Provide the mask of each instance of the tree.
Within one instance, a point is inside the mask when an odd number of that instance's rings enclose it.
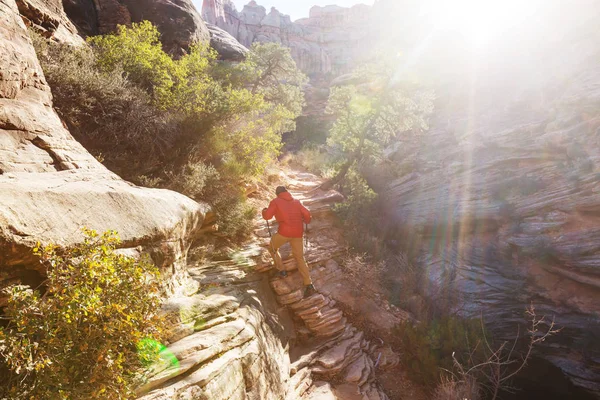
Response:
[[[295,129],[295,118],[301,115],[304,104],[303,86],[308,82],[308,78],[300,71],[292,57],[290,49],[275,43],[254,43],[245,61],[237,67],[237,79],[253,93],[262,95],[267,102],[281,106],[290,112],[293,116],[285,127],[288,132]]]
[[[528,331],[529,339],[522,354],[517,356],[517,346],[520,333],[517,334],[517,338],[512,344],[506,341],[493,348],[484,333],[482,342],[478,343],[471,352],[469,361],[465,363],[458,360],[454,352],[452,355],[455,371],[448,380],[462,385],[471,385],[471,382],[478,382],[487,393],[489,399],[494,400],[498,399],[501,391],[510,392],[514,389],[510,386],[510,381],[518,375],[526,366],[532,355],[534,347],[560,332],[562,328],[557,328],[554,319],[548,321],[545,316],[538,317],[533,304],[526,309],[526,314],[530,322],[530,327]],[[481,348],[485,354],[484,361],[477,361],[472,355]]]
[[[386,145],[402,134],[411,131],[416,134],[427,128],[427,117],[433,112],[433,93],[412,83],[400,81],[397,76],[397,70],[394,63],[384,61],[358,68],[353,74],[352,83],[332,89],[326,112],[337,117],[330,133],[327,144],[339,148],[344,154],[346,160],[340,168],[339,173],[325,186],[331,186],[342,180],[352,166],[370,157],[377,157]]]
[[[0,382],[0,397],[13,399],[66,400],[136,398],[132,388],[136,373],[146,364],[152,362],[157,354],[137,351],[143,348],[150,350],[144,343],[153,337],[159,338],[164,321],[160,315],[161,293],[157,268],[153,264],[120,254],[115,251],[120,242],[116,233],[110,231],[101,235],[86,229],[84,242],[66,251],[53,245],[34,249],[47,269],[48,278],[41,292],[25,286],[8,287],[9,302],[4,312],[9,320],[8,326],[0,329],[0,369],[8,371],[7,382]]]

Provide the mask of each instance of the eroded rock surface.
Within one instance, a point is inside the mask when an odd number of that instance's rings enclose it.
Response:
[[[588,4],[583,9],[556,8],[554,20],[544,14],[538,18],[549,26],[560,27],[514,38],[497,54],[490,52],[486,65],[477,70],[478,82],[457,79],[468,89],[461,91],[456,85],[439,91],[437,108],[430,132],[417,145],[406,142],[388,150],[387,157],[395,167],[384,184],[379,172],[371,178],[385,195],[389,238],[408,251],[421,254],[421,261],[435,287],[450,285],[452,293],[460,293],[462,311],[476,317],[482,313],[492,329],[503,338],[512,339],[525,320],[524,309],[533,302],[539,315],[553,316],[563,331],[540,346],[536,353],[557,365],[576,385],[600,395],[600,246],[598,240],[600,217],[599,169],[600,155],[600,115],[595,105],[600,101],[600,76],[595,65],[600,53],[600,39],[595,21],[599,14],[598,6]],[[543,59],[544,69],[533,67]]]
[[[77,142],[64,127],[52,107],[52,98],[15,0],[1,0],[0,8],[0,286],[21,282],[39,284],[45,275],[40,263],[30,253],[36,242],[60,244],[66,247],[82,240],[81,228],[86,227],[100,231],[115,230],[120,234],[125,246],[139,252],[148,252],[164,273],[167,285],[173,292],[188,285],[187,274],[183,269],[188,247],[199,234],[204,223],[210,221],[206,218],[209,208],[175,192],[141,188],[124,181],[106,169]]]
[[[66,15],[61,0],[17,0],[16,3],[20,13],[27,26],[28,26],[47,38],[51,38],[58,41],[74,45],[78,45],[84,43],[79,35],[76,28]]]
[[[220,59],[228,61],[242,61],[245,59],[248,49],[242,45],[232,36],[227,32],[213,25],[207,25],[210,35],[210,46],[217,51]]]

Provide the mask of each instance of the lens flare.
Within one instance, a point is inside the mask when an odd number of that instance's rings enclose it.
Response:
[[[166,346],[152,338],[146,338],[137,343],[137,347],[138,355],[142,364],[147,368],[160,366],[160,369],[178,369],[180,365],[177,358]]]

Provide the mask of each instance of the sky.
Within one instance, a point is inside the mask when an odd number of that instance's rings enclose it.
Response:
[[[360,3],[372,5],[375,1],[371,0],[257,0],[257,3],[263,6],[267,9],[267,13],[274,5],[281,13],[290,15],[293,20],[308,17],[309,11],[312,6],[318,5],[322,6],[334,4],[347,7]],[[238,10],[241,10],[245,4],[249,3],[250,0],[233,0]]]

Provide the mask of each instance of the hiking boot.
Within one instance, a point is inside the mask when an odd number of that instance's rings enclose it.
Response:
[[[284,278],[288,276],[288,272],[284,270],[283,271],[279,271],[279,276],[282,278]]]
[[[312,284],[305,286],[304,297],[305,298],[307,298],[313,295],[317,292],[313,284]]]

